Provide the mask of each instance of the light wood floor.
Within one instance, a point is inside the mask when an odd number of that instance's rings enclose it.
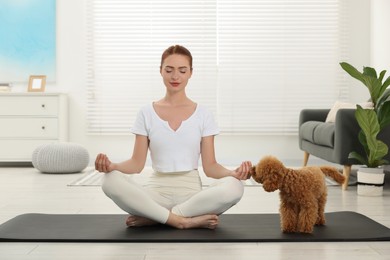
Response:
[[[355,259],[390,259],[390,242],[344,242],[342,243],[133,243],[0,243],[0,259],[136,259],[144,260],[161,259],[177,260],[188,259],[222,259],[226,260],[259,259]],[[28,213],[75,214],[124,214],[103,193],[99,187],[68,187],[67,184],[80,177],[80,174],[57,175],[42,174],[31,168],[0,168],[0,224],[20,214]],[[329,193],[326,211],[355,211],[366,215],[390,228],[390,184],[388,180],[382,197],[367,197],[357,196],[355,187],[350,187],[348,191],[343,191],[338,187],[329,187]],[[227,213],[278,213],[279,198],[277,192],[267,193],[258,187],[246,187],[243,199]]]

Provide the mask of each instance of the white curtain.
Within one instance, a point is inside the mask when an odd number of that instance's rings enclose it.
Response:
[[[166,91],[159,73],[161,54],[167,47],[179,43],[191,50],[194,60],[194,73],[187,88],[188,95],[195,101],[209,107],[214,113],[222,133],[235,134],[297,134],[299,112],[303,108],[328,108],[337,100],[345,100],[348,95],[339,62],[347,59],[347,35],[344,28],[346,17],[345,7],[342,0],[250,0],[243,1],[213,0],[204,1],[192,0],[181,1],[175,0],[134,1],[119,0],[87,0],[87,76],[88,102],[87,106],[88,134],[129,134],[129,130],[140,107],[162,97]]]

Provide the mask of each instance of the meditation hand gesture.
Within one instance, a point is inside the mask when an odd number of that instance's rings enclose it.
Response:
[[[234,170],[232,176],[240,180],[246,180],[250,178],[251,176],[250,172],[251,172],[252,167],[252,163],[249,161],[245,161],[241,163],[241,164],[238,168]]]
[[[101,154],[98,154],[96,159],[95,162],[95,169],[100,172],[108,173],[114,170],[114,163],[113,163],[108,159],[107,155],[103,154],[99,153]]]

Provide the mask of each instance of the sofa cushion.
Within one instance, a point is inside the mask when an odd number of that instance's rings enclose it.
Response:
[[[334,123],[336,119],[336,117],[338,110],[343,109],[356,109],[357,104],[343,102],[337,101],[336,101],[332,108],[330,110],[325,121],[325,122],[330,123]],[[364,108],[366,108],[373,109],[374,105],[372,102],[364,102],[358,104]]]
[[[300,126],[299,132],[300,130],[300,135],[303,139],[315,144],[331,147],[335,146],[334,145],[334,141],[335,125],[334,123],[327,123],[316,121],[308,121],[304,123]]]

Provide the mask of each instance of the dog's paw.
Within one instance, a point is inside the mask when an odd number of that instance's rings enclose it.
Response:
[[[313,227],[309,227],[305,228],[302,228],[297,232],[305,234],[309,234],[313,233]]]
[[[282,227],[282,229],[281,229],[283,233],[296,233],[299,231],[295,228],[291,227]]]

